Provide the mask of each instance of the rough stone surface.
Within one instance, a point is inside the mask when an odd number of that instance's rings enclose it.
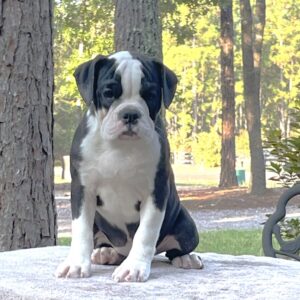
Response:
[[[56,279],[53,274],[57,266],[67,255],[70,247],[49,247],[34,249],[13,251],[0,253],[0,299],[70,299],[74,300],[79,299],[189,299],[281,299],[299,299],[300,291],[299,279],[300,275],[300,263],[292,261],[264,257],[244,256],[233,256],[210,253],[200,254],[206,267],[202,270],[189,270],[175,269],[161,256],[156,257],[152,265],[152,272],[148,281],[144,283],[115,283],[111,278],[114,267],[110,266],[93,266],[93,272],[92,277],[85,279]]]

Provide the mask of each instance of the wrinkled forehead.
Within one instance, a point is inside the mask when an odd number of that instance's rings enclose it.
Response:
[[[127,51],[122,51],[124,52],[119,52],[110,56],[109,59],[113,59],[115,62],[115,73],[121,76],[121,82],[123,90],[123,96],[129,96],[138,94],[140,90],[141,86],[142,79],[144,76],[143,70],[143,66],[141,61],[135,58]]]
[[[120,75],[124,94],[134,94],[139,93],[141,87],[145,81],[159,84],[160,82],[158,73],[153,62],[137,55],[132,54],[126,51],[122,51],[109,56],[109,59],[115,60],[115,73]]]

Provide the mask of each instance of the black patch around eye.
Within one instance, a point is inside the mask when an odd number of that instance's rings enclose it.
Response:
[[[143,98],[147,101],[152,101],[152,100],[156,101],[158,96],[158,92],[157,85],[154,83],[152,83],[146,82],[142,80],[142,85],[140,93],[142,97]]]
[[[141,96],[145,101],[148,107],[151,119],[154,120],[156,115],[159,111],[161,106],[161,93],[160,88],[157,83],[147,81],[144,77],[142,81],[140,93]]]
[[[98,89],[97,92],[97,101],[101,105],[98,105],[98,107],[102,106],[105,108],[109,108],[114,101],[119,98],[122,94],[122,89],[121,82],[116,80],[117,79],[106,80]]]
[[[113,90],[109,88],[105,88],[103,92],[103,96],[106,98],[114,98],[114,94]]]
[[[98,80],[97,88],[96,93],[96,98],[94,101],[97,110],[98,109],[103,107],[107,109],[108,109],[116,99],[119,99],[122,94],[123,90],[122,91],[121,79],[120,75],[115,73],[113,70],[108,70],[107,74],[102,74],[102,77],[99,77]]]

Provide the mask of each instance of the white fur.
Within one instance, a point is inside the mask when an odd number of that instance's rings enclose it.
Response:
[[[72,238],[71,249],[69,254],[66,260],[60,265],[56,271],[56,277],[89,277],[91,272],[91,262],[90,257],[92,253],[93,247],[93,234],[91,229],[93,224],[94,219],[96,202],[90,198],[91,194],[86,192],[85,196],[85,200],[82,204],[82,208],[80,216],[76,219],[72,220]]]
[[[155,205],[152,196],[149,196],[147,200],[143,204],[141,211],[141,216],[140,225],[134,237],[131,250],[128,256],[120,266],[116,268],[113,274],[113,279],[118,282],[121,281],[146,281],[150,274],[151,262],[155,252],[155,248],[164,216],[164,211],[159,211]]]
[[[103,141],[97,131],[93,134],[91,130],[82,144],[83,161],[80,169],[81,180],[84,186],[94,193],[94,200],[98,194],[105,204],[97,209],[110,223],[127,232],[126,224],[138,222],[140,219],[140,214],[135,208],[137,201],[141,201],[141,210],[145,204],[146,201],[153,191],[155,174],[160,154],[160,146],[157,134],[152,134],[152,143],[149,143],[144,140],[126,141]],[[125,247],[117,248],[118,252],[127,256],[132,245],[128,234],[128,243]]]

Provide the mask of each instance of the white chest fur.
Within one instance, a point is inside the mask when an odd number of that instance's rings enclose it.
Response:
[[[142,139],[130,141],[103,141],[96,131],[91,130],[84,139],[81,146],[83,161],[82,159],[80,170],[81,181],[85,188],[91,196],[91,201],[95,201],[97,195],[99,195],[104,204],[96,209],[112,224],[116,225],[120,228],[124,228],[127,224],[139,221],[139,214],[136,205],[139,200],[142,206],[143,202],[152,194],[154,187],[154,181],[160,154],[160,145],[157,133],[153,134],[152,141]]]

